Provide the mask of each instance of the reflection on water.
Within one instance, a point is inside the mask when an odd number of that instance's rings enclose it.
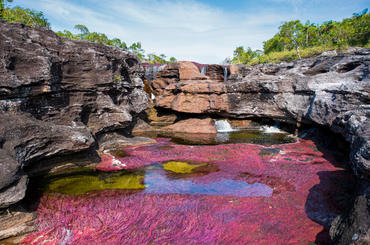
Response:
[[[173,140],[172,141],[179,144],[192,145],[208,145],[231,144],[241,143],[258,144],[267,145],[284,144],[296,142],[296,138],[282,131],[265,133],[264,131],[260,130],[239,130],[241,131],[236,131],[224,133],[210,134],[176,134],[172,135]]]
[[[249,184],[245,182],[241,181],[235,181],[231,179],[220,179],[216,181],[208,183],[203,183],[193,182],[191,178],[189,179],[171,179],[167,177],[164,170],[158,169],[158,170],[147,172],[145,178],[145,193],[153,193],[157,194],[176,193],[183,194],[187,193],[192,194],[219,195],[224,195],[240,197],[267,196],[265,197],[271,196],[273,189],[263,184],[259,183]]]
[[[210,164],[202,163],[196,165],[183,162],[170,161],[164,164],[152,165],[133,171],[100,172],[89,169],[70,171],[68,173],[49,175],[44,178],[41,182],[41,188],[45,191],[74,195],[82,194],[91,191],[110,189],[142,190],[146,193],[158,194],[171,193],[217,195],[226,195],[239,197],[260,196],[271,196],[273,189],[264,184],[258,183],[249,184],[246,182],[224,178],[211,181],[203,180],[202,182],[202,177],[208,174],[212,171],[219,171],[218,168],[210,166]]]

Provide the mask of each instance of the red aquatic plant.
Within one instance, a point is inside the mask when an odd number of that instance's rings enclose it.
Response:
[[[189,178],[192,182],[200,184],[215,183],[221,179],[229,179],[246,182],[250,184],[261,183],[273,189],[272,196],[257,192],[247,197],[223,195],[179,194],[169,193],[165,194],[145,193],[145,191],[111,190],[97,191],[75,196],[56,194],[45,196],[41,199],[35,224],[39,229],[22,240],[28,244],[211,244],[307,244],[308,242],[327,243],[329,239],[326,235],[318,235],[329,227],[331,221],[343,211],[343,207],[334,200],[342,194],[340,188],[341,181],[352,181],[350,174],[336,164],[330,156],[319,151],[311,141],[301,140],[297,143],[269,146],[238,144],[210,146],[189,146],[172,144],[168,139],[159,139],[156,145],[131,147],[122,149],[130,156],[122,158],[114,157],[108,153],[102,156],[103,161],[97,168],[103,170],[132,169],[148,165],[172,160],[212,164],[217,171],[212,171]]]

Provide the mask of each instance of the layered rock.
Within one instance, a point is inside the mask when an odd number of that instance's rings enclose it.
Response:
[[[169,109],[181,112],[194,113],[215,113],[226,117],[243,118],[262,117],[277,118],[308,123],[316,123],[322,125],[330,126],[334,119],[348,111],[355,109],[360,105],[367,103],[369,97],[368,78],[369,55],[366,55],[366,51],[350,54],[343,54],[333,57],[321,57],[296,61],[287,63],[261,65],[254,67],[238,65],[229,69],[233,72],[226,83],[217,82],[193,81],[177,82],[168,86],[162,91],[163,95],[157,99],[156,106]],[[192,100],[196,104],[205,105],[201,111],[198,106],[188,107]]]
[[[136,55],[122,49],[84,41],[72,40],[60,37],[53,32],[43,28],[34,28],[18,23],[10,23],[0,20],[0,160],[0,208],[4,208],[22,199],[28,182],[26,173],[28,168],[36,169],[52,162],[47,160],[57,157],[80,153],[90,156],[93,149],[99,146],[96,139],[108,132],[125,128],[135,116],[148,106],[148,95],[143,91],[144,85],[142,79],[144,75],[144,71],[139,59]]]
[[[195,80],[206,80],[210,78],[200,73],[199,69],[191,62],[185,61],[180,61],[175,63],[170,63],[160,71],[156,75],[156,79],[152,82],[152,86],[154,89],[155,95],[159,96],[163,94],[164,89],[170,84],[177,83],[182,81]]]

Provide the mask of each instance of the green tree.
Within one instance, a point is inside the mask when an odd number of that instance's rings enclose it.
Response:
[[[7,2],[11,2],[14,0],[7,0],[3,1],[5,0],[0,0],[0,18],[4,18],[3,16],[5,9],[5,3]]]
[[[249,46],[245,51],[243,46],[239,46],[241,47],[237,47],[234,51],[234,53],[232,61],[233,64],[246,64],[252,60],[253,59],[257,57],[257,52],[252,50]]]
[[[74,34],[67,30],[62,31],[64,32],[58,31],[57,33],[58,35],[71,39],[84,40],[111,46],[119,47],[126,50],[127,46],[125,42],[123,42],[119,39],[118,38],[110,39],[104,34],[95,32],[90,32],[88,28],[83,25],[79,24],[74,26],[74,28],[80,31],[80,34]]]
[[[309,38],[311,35],[312,34],[316,31],[317,31],[316,25],[314,23],[310,23],[310,22],[308,19],[305,24],[305,25],[302,26],[302,30],[305,34],[306,39],[305,37],[306,47],[310,46],[309,45]]]
[[[297,53],[299,59],[301,59],[300,53],[299,52],[299,48],[301,44],[300,41],[300,37],[302,26],[301,22],[298,20],[293,21],[285,22],[283,25],[279,27],[280,33],[281,36],[284,37],[288,38],[295,49]]]
[[[46,27],[46,28],[50,29],[50,24],[48,20],[43,14],[43,12],[20,7],[21,6],[16,6],[12,8],[10,8],[4,5],[4,0],[0,0],[0,17],[9,22],[19,22],[32,26]],[[8,2],[12,2],[12,0],[5,0]]]
[[[171,57],[169,61],[171,62],[169,63],[173,63],[177,62],[177,59],[173,57]]]
[[[136,42],[138,43],[134,43],[127,49],[139,56],[140,59],[145,59],[145,54],[144,56],[145,51],[142,48],[141,42]]]

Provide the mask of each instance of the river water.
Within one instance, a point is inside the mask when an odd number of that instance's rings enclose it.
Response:
[[[348,194],[348,187],[355,180],[345,166],[326,150],[319,149],[313,141],[295,138],[289,142],[274,144],[231,143],[223,144],[191,144],[168,138],[155,138],[157,144],[108,150],[102,155],[102,162],[94,169],[76,169],[57,174],[45,176],[38,187],[42,191],[37,209],[38,217],[36,221],[38,231],[29,235],[24,241],[35,244],[210,244],[306,244],[313,242],[324,244],[329,243],[328,230],[333,219],[345,210],[340,200]],[[232,138],[231,132],[227,137]],[[286,138],[280,135],[275,137]]]

